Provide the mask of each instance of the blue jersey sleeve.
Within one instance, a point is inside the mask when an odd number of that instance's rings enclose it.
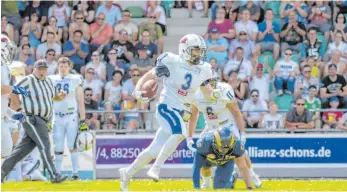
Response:
[[[194,157],[193,166],[193,174],[192,178],[195,190],[196,189],[200,189],[200,171],[205,161],[205,157],[200,154],[197,152],[196,152]]]
[[[197,144],[197,152],[201,154],[202,155],[206,156],[211,150],[212,136],[209,132],[208,134],[206,134],[201,138],[198,140],[196,146]]]
[[[237,140],[235,144],[234,151],[233,149],[232,155],[237,157],[241,157],[244,153],[245,149],[244,150],[244,146],[240,140]]]

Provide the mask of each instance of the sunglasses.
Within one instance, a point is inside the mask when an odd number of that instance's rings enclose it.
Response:
[[[134,74],[131,76],[135,77],[139,77],[141,75],[139,74]]]
[[[258,68],[257,71],[263,71],[263,69],[262,68]]]
[[[304,73],[311,73],[311,71],[304,71]]]
[[[293,54],[291,53],[285,53],[285,55],[290,56]]]
[[[252,95],[252,97],[258,97],[258,95]]]
[[[80,17],[75,19],[79,20],[83,20],[85,18],[82,17]]]
[[[148,18],[157,18],[155,16],[151,16]]]
[[[50,53],[46,55],[52,56],[55,56],[55,54]],[[68,63],[66,62],[61,62],[64,63]]]
[[[302,103],[298,103],[295,105],[300,106],[304,106],[306,104]]]
[[[96,18],[99,20],[104,20],[104,18]]]
[[[93,95],[91,94],[86,94],[87,97],[91,97]]]
[[[244,35],[248,35],[245,33],[239,33],[240,36]]]

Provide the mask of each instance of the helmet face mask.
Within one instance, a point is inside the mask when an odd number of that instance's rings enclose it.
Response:
[[[221,155],[225,155],[229,153],[234,148],[235,144],[235,138],[231,133],[231,131],[227,128],[224,128],[214,131],[214,141],[212,145],[213,150],[218,154]]]
[[[183,37],[180,41],[179,48],[179,54],[182,58],[183,59],[189,62],[194,65],[198,65],[202,63],[201,60],[203,60],[206,56],[206,50],[207,52],[206,44],[204,40],[201,36],[194,34],[188,34]]]
[[[3,65],[5,64],[10,66],[12,63],[15,57],[16,49],[16,47],[7,36],[3,35],[1,35],[1,64]]]

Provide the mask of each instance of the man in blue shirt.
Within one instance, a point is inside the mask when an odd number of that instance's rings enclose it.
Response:
[[[206,39],[207,51],[207,58],[208,62],[211,58],[216,58],[217,60],[217,65],[218,67],[224,64],[227,60],[228,55],[228,51],[227,50],[229,46],[228,42],[225,38],[220,36],[218,28],[211,28],[210,33],[210,37],[207,41]]]
[[[104,13],[105,15],[106,23],[112,26],[113,28],[116,24],[116,23],[122,19],[122,15],[120,10],[117,6],[113,5],[113,1],[111,0],[109,0],[105,3],[99,6],[97,10],[96,15],[99,15],[99,13]]]

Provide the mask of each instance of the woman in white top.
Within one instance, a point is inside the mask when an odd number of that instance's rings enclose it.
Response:
[[[58,28],[56,25],[57,23],[57,19],[53,16],[51,16],[48,21],[49,25],[47,25],[44,29],[41,39],[41,42],[45,42],[47,39],[47,32],[53,32],[55,35],[55,43],[60,44],[61,44],[62,36],[63,32],[62,28]]]
[[[147,16],[155,14],[156,16],[156,23],[161,26],[162,30],[162,31],[165,35],[166,31],[166,18],[164,8],[157,4],[158,2],[155,0],[150,0],[149,3],[149,7],[147,9]]]
[[[123,73],[121,71],[117,70],[113,72],[113,80],[106,83],[105,87],[104,98],[104,102],[108,103],[108,102],[112,103],[112,107],[113,109],[116,105],[120,105],[121,101],[122,85],[121,81],[123,77]]]
[[[89,62],[86,66],[86,71],[89,68],[93,68],[96,74],[95,77],[103,81],[106,81],[106,66],[104,62],[102,61],[100,61],[100,55],[98,51],[94,51],[92,54],[91,58],[91,62]]]
[[[8,23],[8,20],[6,16],[4,15],[2,15],[1,18],[1,32],[6,32],[8,37],[9,37],[10,40],[14,42],[14,29],[12,24]]]

